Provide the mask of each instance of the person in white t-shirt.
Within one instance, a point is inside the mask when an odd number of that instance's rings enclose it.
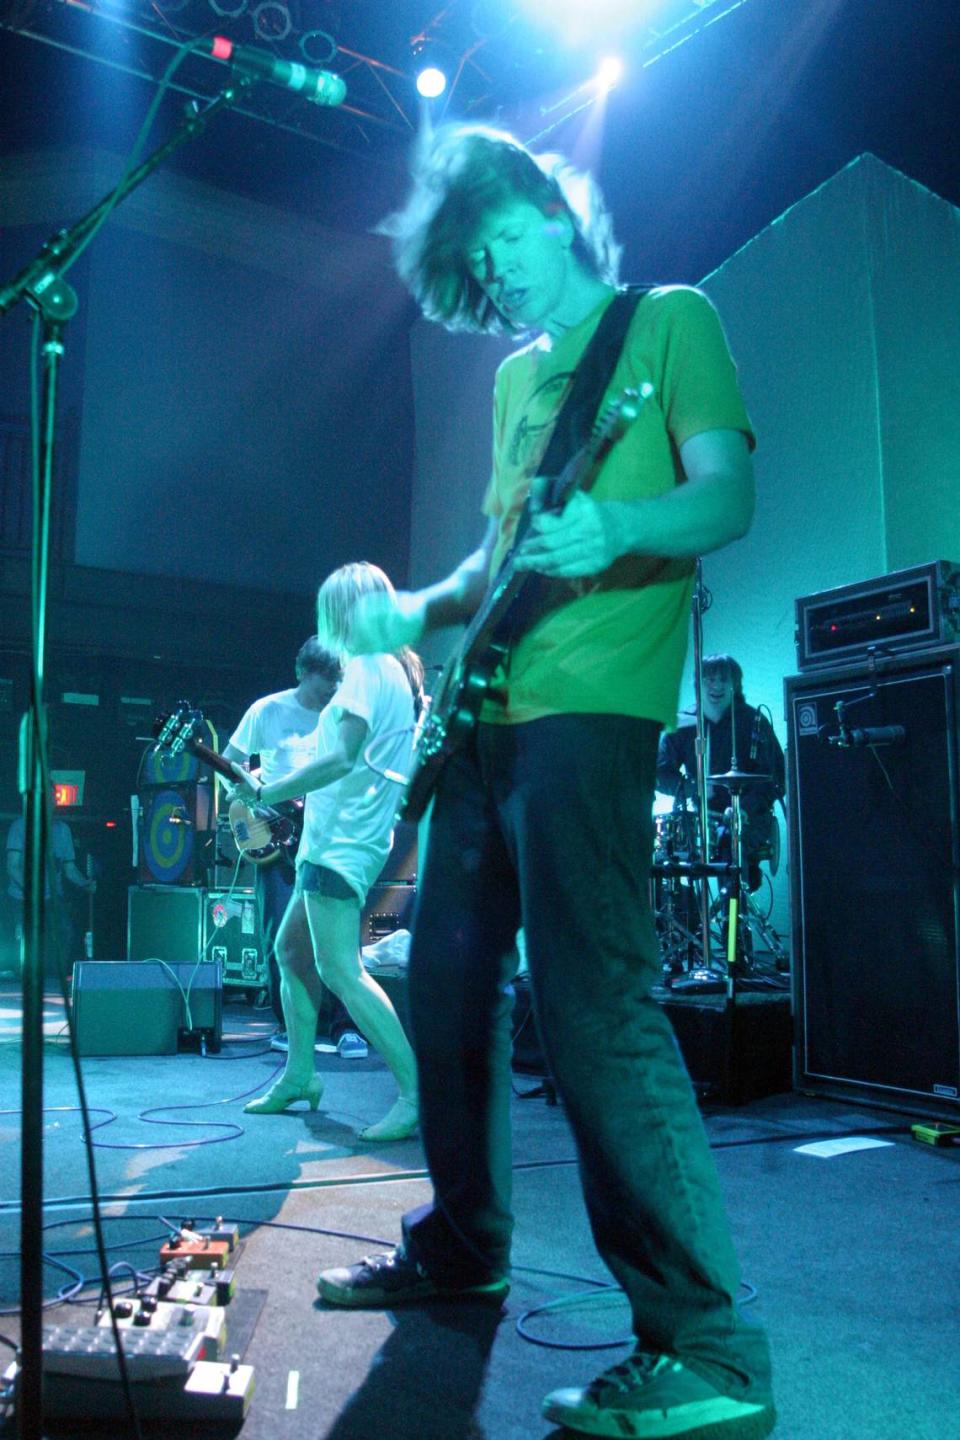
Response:
[[[316,759],[319,716],[334,694],[343,673],[339,657],[320,644],[313,635],[301,647],[295,660],[296,687],[265,695],[249,706],[222,752],[226,759],[246,765],[252,757],[259,757],[258,777],[264,784],[282,780]],[[284,1051],[288,1046],[281,999],[281,982],[276,948],[280,940],[280,926],[295,888],[294,854],[281,853],[277,858],[256,868],[255,890],[268,962],[272,1006],[280,1028],[271,1041],[272,1048]],[[325,986],[321,992],[320,1035],[330,1038],[341,1054],[367,1053],[361,1038],[353,1032],[345,1008]],[[309,960],[313,952],[305,917],[300,927],[289,925],[283,933],[283,944],[297,947]]]
[[[365,562],[342,566],[324,581],[318,595],[318,639],[343,656],[343,680],[321,718],[313,763],[281,780],[259,783],[235,764],[237,775],[261,803],[270,804],[305,793],[304,831],[297,857],[297,889],[282,923],[278,946],[282,997],[289,1049],[284,1073],[265,1094],[244,1107],[248,1113],[275,1114],[303,1098],[316,1110],[322,1093],[321,1076],[314,1070],[313,1052],[321,979],[341,998],[357,1025],[381,1053],[398,1083],[399,1097],[383,1119],[359,1132],[363,1141],[404,1139],[416,1129],[418,1116],[416,1066],[413,1053],[390,999],[363,967],[360,955],[360,916],[367,892],[381,871],[391,847],[393,824],[399,800],[397,777],[408,774],[423,673],[419,659],[407,648],[393,654],[351,655],[349,641],[355,607],[363,595],[395,593],[387,576],[377,567]],[[295,946],[288,951],[281,942],[288,927],[302,924],[305,916],[313,942],[313,963],[306,965]]]

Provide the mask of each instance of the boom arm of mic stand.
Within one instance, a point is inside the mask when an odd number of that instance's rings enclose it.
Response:
[[[41,299],[50,285],[57,280],[87,239],[113,209],[146,179],[180,145],[202,133],[214,116],[237,101],[256,81],[248,77],[238,77],[204,109],[188,117],[166,143],[153,152],[117,186],[104,195],[91,210],[68,228],[59,231],[48,240],[34,258],[6,285],[0,288],[0,317],[24,298]]]

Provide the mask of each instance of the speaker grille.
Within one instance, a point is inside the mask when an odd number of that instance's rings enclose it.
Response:
[[[791,884],[798,1082],[806,1088],[852,1087],[864,1098],[893,1103],[915,1099],[947,1104],[960,1095],[960,989],[958,957],[956,700],[958,652],[953,648],[919,657],[787,680],[787,705],[791,758]],[[844,702],[848,727],[904,726],[904,742],[878,746],[830,744],[837,734],[836,701]]]

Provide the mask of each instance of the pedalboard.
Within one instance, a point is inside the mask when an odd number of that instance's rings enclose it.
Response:
[[[114,1298],[112,1316],[105,1307],[98,1311],[94,1325],[47,1327],[43,1337],[43,1415],[51,1420],[125,1420],[129,1415],[113,1323],[119,1328],[131,1399],[139,1419],[240,1426],[248,1413],[254,1389],[254,1368],[241,1362],[239,1355],[228,1356],[226,1307],[235,1295],[235,1272],[226,1262],[241,1251],[239,1228],[218,1218],[213,1224],[184,1223],[159,1251],[164,1269],[135,1294]],[[20,1365],[15,1360],[0,1377],[16,1408]]]

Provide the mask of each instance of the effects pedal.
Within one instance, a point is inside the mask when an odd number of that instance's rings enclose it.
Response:
[[[133,1402],[140,1418],[240,1424],[248,1412],[254,1388],[254,1370],[234,1356],[228,1363],[196,1359],[204,1338],[201,1334],[177,1328],[164,1330],[132,1329],[124,1334],[124,1349]],[[88,1420],[125,1419],[128,1412],[112,1332],[95,1326],[86,1328],[59,1326],[44,1331],[43,1411],[45,1419]],[[13,1398],[16,1411],[19,1367],[14,1361],[3,1374],[3,1383]]]
[[[185,1260],[191,1269],[224,1269],[230,1250],[228,1241],[214,1240],[203,1237],[188,1239],[181,1235],[173,1237],[169,1243],[160,1248],[160,1261],[165,1264],[173,1260]]]
[[[188,1220],[181,1228],[181,1237],[189,1239],[203,1239],[220,1242],[226,1242],[231,1253],[239,1245],[240,1237],[239,1226],[234,1223],[225,1223],[221,1217],[217,1217],[214,1223],[197,1225],[194,1221]]]
[[[194,1303],[173,1303],[146,1296],[139,1299],[127,1298],[116,1300],[113,1307],[118,1327],[125,1332],[193,1332],[201,1337],[201,1347],[194,1358],[210,1361],[221,1360],[226,1352],[227,1329],[226,1312],[221,1307]],[[99,1328],[112,1331],[111,1317],[107,1310],[98,1314],[96,1323]]]
[[[120,1369],[112,1333],[97,1326],[83,1327],[54,1326],[44,1330],[43,1359],[45,1382],[59,1376],[85,1380],[120,1382]],[[192,1328],[138,1329],[124,1336],[124,1355],[130,1383],[169,1381],[184,1382],[200,1355],[204,1342],[203,1332]]]
[[[226,1306],[234,1296],[236,1287],[235,1272],[232,1268],[216,1269],[193,1269],[182,1259],[168,1263],[160,1275],[154,1277],[141,1293],[146,1296],[175,1303]]]
[[[960,1125],[929,1121],[911,1124],[911,1132],[914,1138],[923,1143],[934,1146],[945,1146],[950,1145],[960,1140]]]

